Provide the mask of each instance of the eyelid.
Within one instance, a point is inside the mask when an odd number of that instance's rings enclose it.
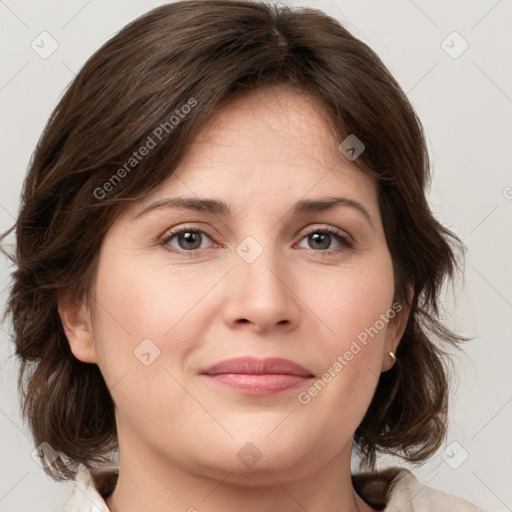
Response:
[[[349,248],[353,248],[354,242],[353,237],[344,230],[330,225],[315,224],[305,228],[298,234],[299,238],[298,243],[311,234],[317,232],[324,232],[339,237],[339,241],[342,246],[344,245]],[[198,227],[191,225],[181,225],[176,228],[168,229],[160,239],[161,245],[167,245],[170,240],[180,233],[188,231],[196,232],[207,235],[212,241],[217,248],[222,247],[222,244],[218,244],[214,239],[214,235],[211,234],[208,229]],[[180,254],[194,255],[202,250],[206,250],[211,248],[204,248],[202,249],[196,249],[188,251],[183,250],[167,249],[173,252]],[[315,253],[327,255],[339,251],[339,248],[331,248],[333,249],[319,250],[309,249]]]
[[[336,234],[344,238],[353,242],[354,240],[352,236],[345,230],[331,225],[325,224],[314,224],[308,226],[301,231],[298,236],[301,236],[301,240],[305,236],[317,231],[322,232],[327,232],[332,234]]]
[[[214,235],[210,233],[208,229],[198,227],[190,225],[180,225],[175,228],[171,228],[165,231],[163,235],[159,239],[159,244],[165,245],[173,238],[177,235],[183,232],[189,231],[196,232],[207,235],[218,248],[223,246],[214,241]],[[184,253],[193,254],[197,251],[199,251],[202,249],[197,249],[190,251],[179,251],[180,253]]]

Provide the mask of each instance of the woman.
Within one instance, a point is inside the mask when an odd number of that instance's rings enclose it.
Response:
[[[89,59],[57,106],[38,145],[25,185],[17,228],[16,268],[9,304],[21,368],[24,409],[47,472],[58,480],[76,478],[76,486],[65,512],[95,510],[115,512],[189,510],[322,510],[371,511],[478,510],[467,502],[421,485],[409,471],[397,467],[375,471],[377,453],[396,454],[411,462],[423,462],[439,448],[446,432],[447,382],[442,343],[455,345],[463,339],[442,326],[437,319],[440,285],[455,272],[458,239],[433,218],[424,195],[430,167],[422,127],[404,93],[376,55],[331,18],[314,9],[292,10],[243,1],[193,0],[159,7],[127,26]],[[367,472],[351,475],[353,447],[361,458]],[[107,464],[118,453],[119,469]]]

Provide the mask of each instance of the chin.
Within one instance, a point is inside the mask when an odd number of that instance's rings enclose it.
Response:
[[[208,475],[223,480],[229,473],[228,482],[250,487],[256,487],[270,485],[275,485],[275,479],[281,482],[291,481],[306,477],[313,471],[327,462],[331,456],[320,453],[310,437],[307,444],[290,436],[268,436],[269,429],[264,432],[260,432],[252,437],[246,433],[242,441],[236,437],[228,442],[208,442],[209,448],[197,454],[197,464],[204,467]],[[211,446],[216,446],[216,450],[212,450]]]
[[[278,458],[274,455],[267,453],[253,465],[245,464],[230,457],[221,466],[219,461],[209,461],[211,475],[222,480],[226,479],[226,483],[255,488],[275,485],[276,481],[282,482],[295,481],[308,476],[312,469],[305,459],[301,465],[291,453],[289,458]]]

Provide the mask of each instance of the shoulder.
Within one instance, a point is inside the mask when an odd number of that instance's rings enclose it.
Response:
[[[393,467],[381,471],[353,474],[353,484],[357,493],[372,506],[386,512],[428,512],[432,511],[441,512],[485,512],[463,499],[447,494],[421,483],[408,469]]]
[[[117,480],[118,473],[114,470],[99,472],[92,472],[88,470],[83,470],[78,473],[75,480],[75,485],[71,496],[63,512],[110,512],[105,502],[104,498],[112,492]]]

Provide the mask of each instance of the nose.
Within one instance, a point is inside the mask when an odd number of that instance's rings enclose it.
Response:
[[[276,251],[265,248],[257,258],[250,263],[238,255],[233,256],[238,259],[226,282],[224,311],[225,321],[233,328],[248,328],[256,332],[265,332],[274,328],[281,332],[285,332],[296,328],[300,318],[301,302],[294,291],[294,276],[283,260]]]

